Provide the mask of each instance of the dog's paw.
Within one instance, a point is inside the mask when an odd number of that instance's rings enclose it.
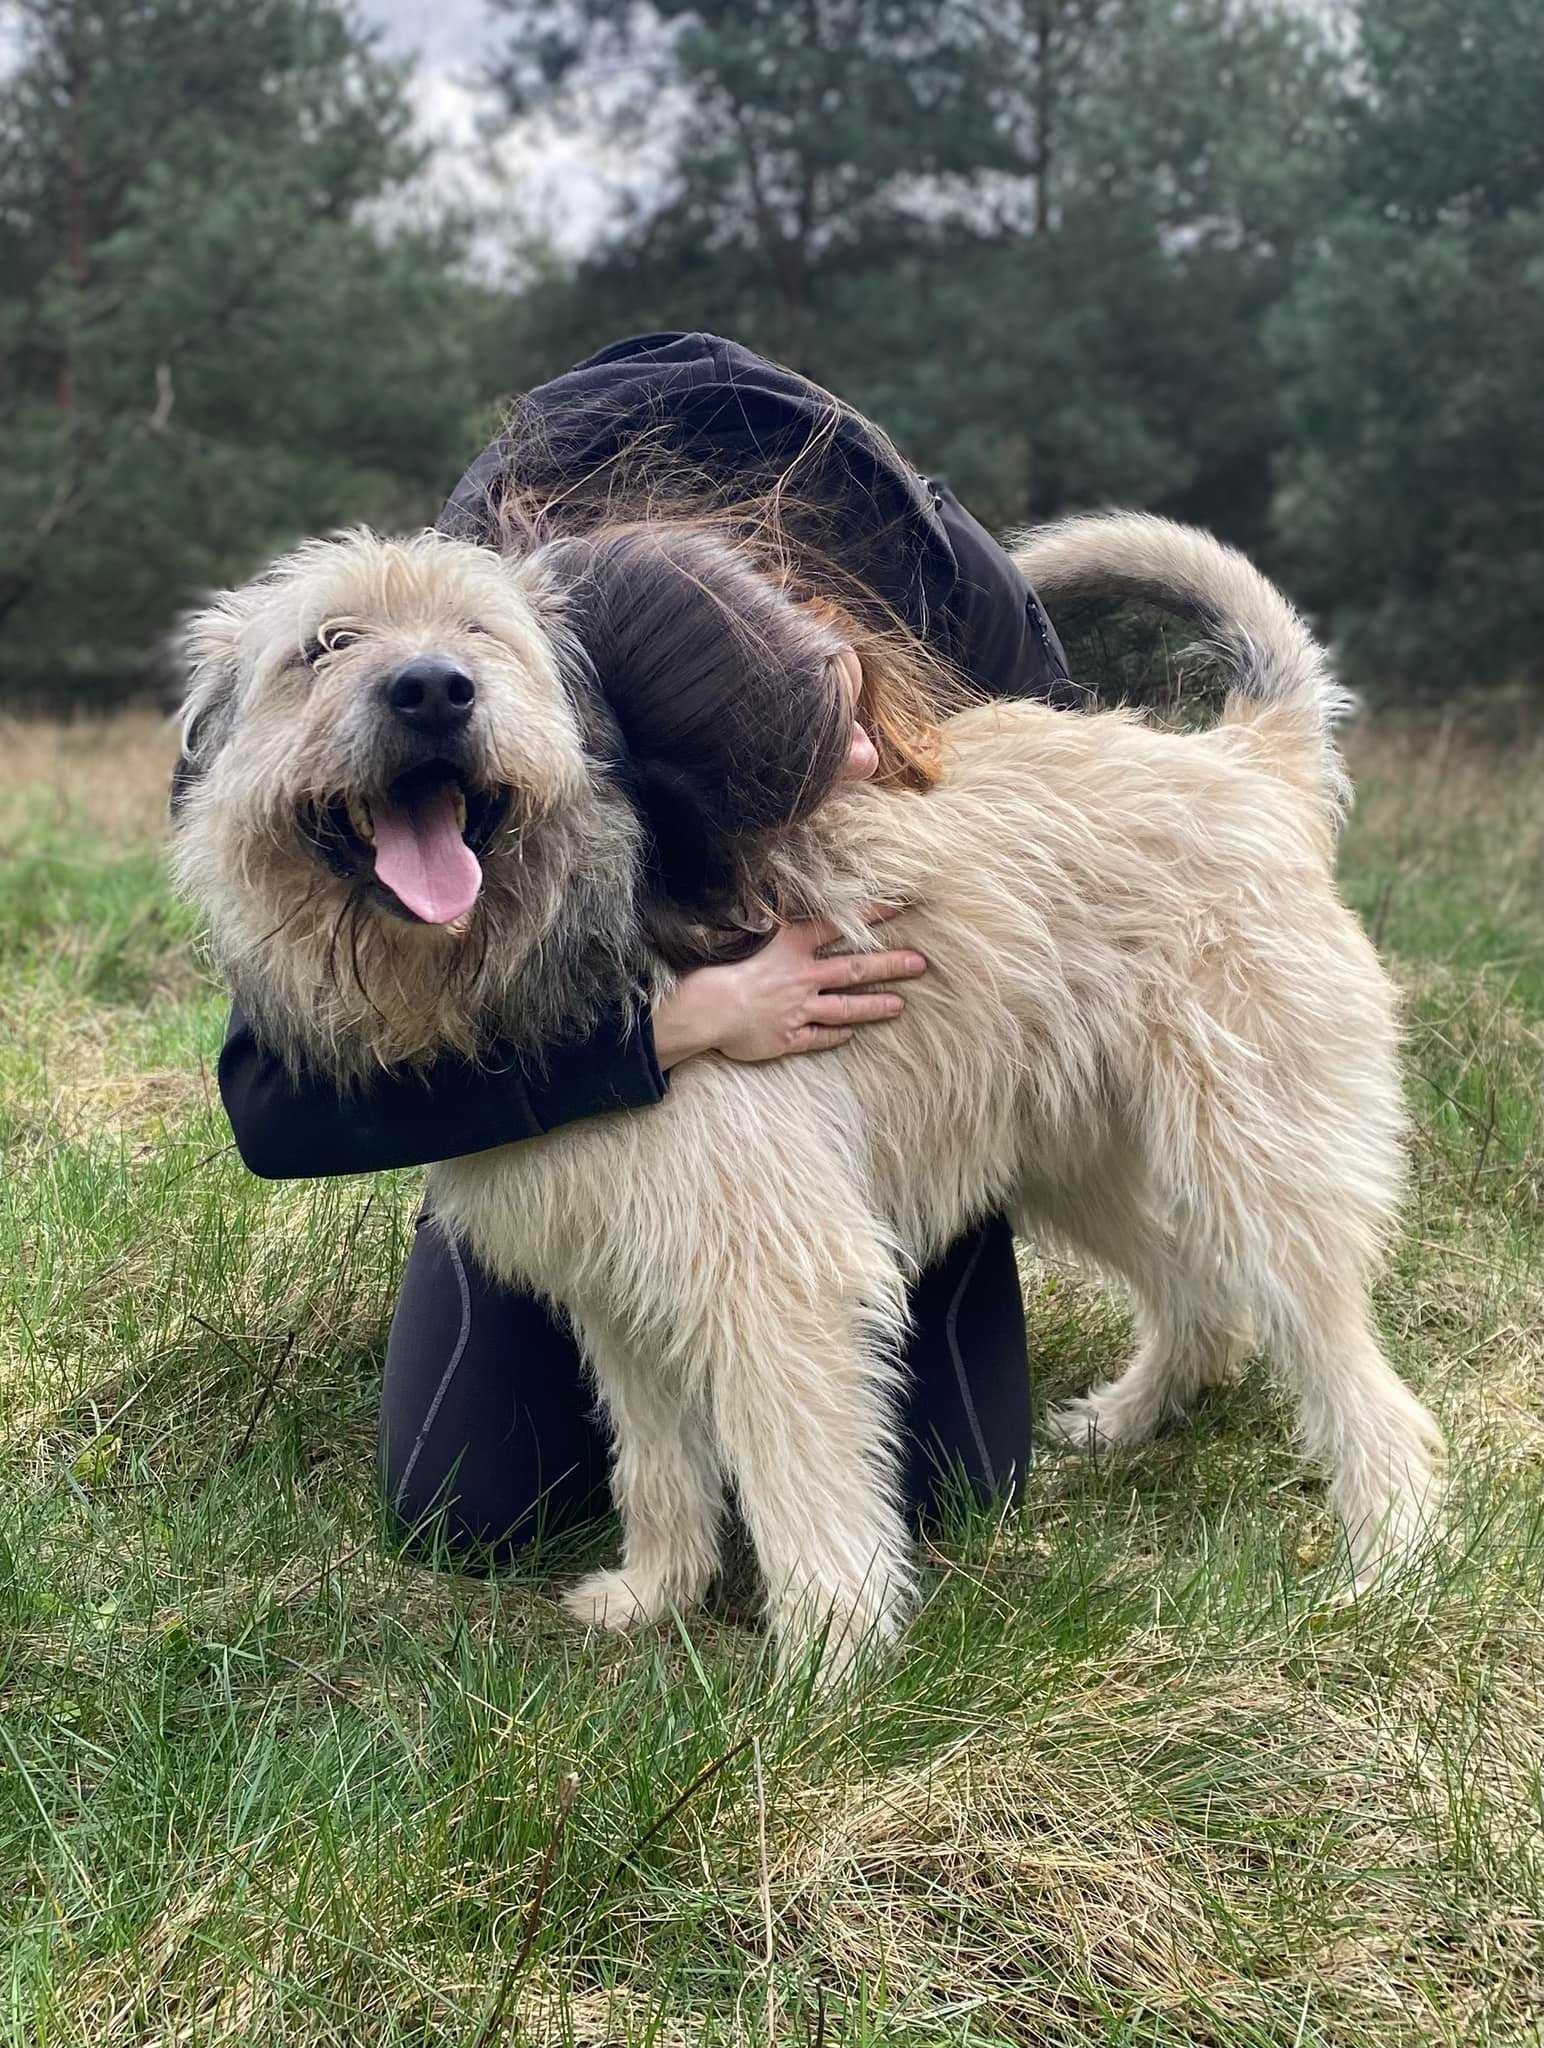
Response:
[[[589,1574],[562,1596],[562,1605],[568,1614],[588,1631],[626,1632],[651,1625],[664,1618],[671,1606],[667,1593],[645,1575],[609,1570]]]
[[[1358,1460],[1347,1460],[1331,1489],[1331,1503],[1340,1520],[1349,1549],[1355,1598],[1366,1596],[1390,1579],[1404,1582],[1409,1569],[1440,1546],[1447,1526],[1446,1450],[1435,1420],[1408,1395],[1403,1432],[1388,1428]]]
[[[1440,1482],[1433,1476],[1422,1490],[1397,1495],[1376,1519],[1370,1516],[1359,1528],[1347,1530],[1353,1571],[1349,1597],[1361,1599],[1386,1590],[1393,1583],[1407,1584],[1411,1568],[1418,1568],[1440,1545],[1445,1532],[1444,1501]]]
[[[1111,1383],[1050,1409],[1045,1420],[1045,1435],[1050,1442],[1081,1451],[1146,1443],[1154,1433],[1158,1419],[1121,1395],[1118,1385]]]
[[[786,1676],[808,1668],[814,1691],[823,1695],[836,1694],[891,1650],[904,1628],[908,1602],[898,1595],[876,1598],[868,1588],[850,1598],[824,1597],[812,1589],[801,1598],[778,1603],[768,1619],[776,1642],[777,1667]]]

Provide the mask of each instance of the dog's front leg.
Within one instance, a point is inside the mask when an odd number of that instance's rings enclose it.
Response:
[[[700,1602],[717,1568],[724,1479],[699,1407],[658,1367],[650,1368],[610,1331],[581,1318],[581,1340],[599,1386],[613,1436],[612,1493],[623,1522],[623,1552],[620,1566],[584,1577],[563,1599],[566,1609],[587,1627],[621,1630],[660,1621],[672,1611],[685,1612]]]
[[[768,1621],[785,1668],[822,1643],[821,1682],[839,1682],[865,1644],[889,1642],[900,1631],[914,1587],[911,1545],[900,1504],[893,1365],[877,1331],[833,1285],[828,1296],[799,1302],[789,1315],[764,1319],[740,1344],[721,1345],[713,1372],[713,1426],[765,1579]],[[757,1305],[764,1313],[770,1305],[764,1289]]]

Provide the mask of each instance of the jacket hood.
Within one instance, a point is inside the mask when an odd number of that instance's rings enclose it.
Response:
[[[835,401],[811,381],[731,340],[705,331],[636,336],[613,343],[525,396],[522,413],[541,424],[547,452],[576,477],[611,460],[627,440],[647,428],[665,425],[686,457],[729,475],[788,462],[804,452],[820,428],[829,426]],[[897,455],[863,417],[842,406],[828,445],[800,480],[807,495],[842,518],[846,562],[922,633],[945,607],[958,575],[955,556],[939,514],[940,494]],[[473,540],[487,537],[499,496],[514,476],[515,447],[501,436],[468,469],[442,511],[439,526]]]

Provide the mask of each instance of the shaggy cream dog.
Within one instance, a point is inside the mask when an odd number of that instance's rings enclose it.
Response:
[[[1247,1343],[1268,1355],[1295,1401],[1303,1448],[1323,1464],[1362,1579],[1412,1543],[1432,1498],[1439,1431],[1381,1353],[1367,1294],[1402,1188],[1402,1132],[1394,1000],[1369,942],[1336,893],[1332,866],[1346,783],[1330,731],[1341,702],[1321,652],[1292,608],[1248,563],[1207,536],[1141,515],[1078,519],[1022,536],[1015,560],[1043,594],[1134,589],[1200,617],[1237,666],[1221,724],[1202,735],[1167,734],[1128,714],[1070,715],[1028,703],[967,710],[946,724],[944,774],[925,795],[848,784],[764,851],[768,881],[863,945],[866,905],[906,906],[884,937],[928,956],[902,1018],[827,1055],[745,1067],[709,1056],[680,1069],[664,1103],[432,1169],[431,1208],[493,1274],[544,1292],[572,1312],[614,1432],[623,1558],[573,1589],[567,1604],[585,1623],[622,1628],[698,1602],[716,1567],[726,1477],[750,1528],[784,1654],[827,1632],[828,1674],[865,1638],[898,1630],[914,1581],[898,1499],[894,1400],[907,1275],[984,1214],[1006,1207],[1025,1236],[1086,1258],[1135,1296],[1139,1341],[1126,1372],[1051,1417],[1057,1436],[1134,1445],[1187,1406]],[[304,548],[194,620],[175,860],[235,991],[271,1043],[339,1078],[477,1043],[489,1024],[536,1044],[617,991],[668,983],[639,911],[640,823],[595,756],[559,579],[539,550],[522,560],[431,534],[398,543],[357,535]],[[383,738],[382,680],[427,652],[475,677],[476,705],[452,782],[418,788]],[[445,841],[445,805],[482,882],[468,908],[429,924],[390,914],[367,870],[401,883],[406,826]],[[459,890],[468,873],[454,847],[412,885]]]

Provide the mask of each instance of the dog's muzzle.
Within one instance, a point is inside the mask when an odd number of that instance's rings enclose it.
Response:
[[[306,848],[344,879],[362,883],[375,906],[410,922],[462,929],[483,885],[482,859],[509,810],[510,790],[489,786],[479,772],[472,724],[477,694],[474,679],[454,661],[421,655],[378,684],[377,767],[368,784],[306,807],[297,822]]]

